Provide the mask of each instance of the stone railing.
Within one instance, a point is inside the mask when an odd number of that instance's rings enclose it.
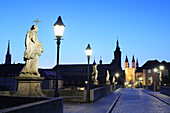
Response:
[[[1,101],[0,108],[0,113],[31,113],[29,112],[34,113],[49,113],[47,112],[53,113],[51,112],[59,113],[63,113],[63,98],[55,98],[39,97],[26,97],[10,96],[0,96],[0,103]]]
[[[68,90],[60,89],[59,92],[60,97],[63,97],[63,100],[66,102],[86,102],[86,100],[87,96],[86,98],[87,93],[86,90]],[[108,94],[112,92],[112,85],[107,85],[109,86],[104,86],[93,89],[90,90],[90,101],[95,101],[100,99]],[[49,89],[45,89],[47,90],[42,90],[43,94],[48,97],[53,97],[54,93],[54,88],[53,90]]]
[[[107,85],[109,86],[105,86],[97,88],[90,90],[90,101],[94,101],[93,102],[100,99],[108,94],[112,92],[112,85]]]
[[[160,89],[160,93],[170,96],[170,87],[161,86]]]

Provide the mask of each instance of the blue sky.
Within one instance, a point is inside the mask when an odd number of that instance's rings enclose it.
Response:
[[[128,56],[129,61],[131,61],[133,55],[138,58],[140,67],[148,60],[158,59],[160,61],[165,60],[169,62],[170,60],[169,46],[170,38],[170,0],[47,0],[49,1],[33,0],[26,1],[20,0],[2,0],[0,4],[0,20],[1,24],[0,29],[1,38],[0,45],[0,63],[4,63],[7,47],[8,40],[11,40],[11,45],[12,63],[24,63],[23,58],[25,47],[25,37],[27,32],[34,23],[32,22],[38,18],[42,23],[37,24],[39,29],[38,34],[39,41],[43,43],[44,53],[40,56],[39,63],[39,67],[52,68],[56,63],[56,44],[53,26],[59,16],[61,16],[66,27],[64,32],[63,39],[60,46],[60,64],[84,64],[88,62],[86,57],[85,50],[89,42],[93,51],[91,58],[91,64],[95,57],[95,59],[98,64],[101,55],[104,64],[109,63],[113,60],[113,53],[116,47],[117,35],[122,53],[122,68],[124,68],[125,55]]]

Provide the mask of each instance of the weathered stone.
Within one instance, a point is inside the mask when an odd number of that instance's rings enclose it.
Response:
[[[43,51],[42,43],[39,42],[37,35],[38,30],[37,26],[33,25],[31,28],[31,30],[27,32],[25,43],[26,49],[24,53],[24,59],[26,63],[21,72],[20,72],[21,74],[32,75],[39,75],[38,70],[38,61],[39,57]]]
[[[41,81],[44,80],[44,77],[15,77],[15,78],[18,82],[18,89],[16,94],[14,95],[17,96],[33,96],[40,97],[44,97],[44,95],[41,90]]]
[[[40,75],[38,71],[38,59],[41,54],[43,51],[42,42],[41,44],[38,40],[37,34],[38,30],[37,26],[33,25],[31,28],[31,30],[27,32],[25,43],[26,49],[24,55],[24,59],[26,63],[23,68],[19,75],[19,77],[15,77],[18,83],[18,89],[15,95],[16,96],[29,96],[44,97],[44,95],[41,90],[41,81],[44,80],[44,77],[40,77]]]

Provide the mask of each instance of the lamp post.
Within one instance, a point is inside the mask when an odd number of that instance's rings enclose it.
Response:
[[[156,75],[158,79],[156,81],[155,77],[153,77],[154,81],[154,91],[157,91],[158,90],[157,81],[158,80],[160,84],[159,77],[159,75],[157,74],[158,70],[159,69],[155,68],[153,70],[155,73],[156,74],[158,75]]]
[[[116,78],[116,82],[117,84],[116,85],[118,86],[118,81],[119,73],[117,73],[115,74]]]
[[[90,85],[89,87],[90,83],[89,70],[89,64],[90,58],[92,51],[91,46],[90,48],[90,44],[89,43],[85,51],[88,59],[88,71],[87,82],[88,80],[87,85],[87,99],[86,97],[88,103],[89,101],[90,103]]]
[[[63,36],[63,31],[64,33],[65,26],[62,21],[61,17],[59,15],[58,19],[53,26],[55,35],[57,39],[54,40],[57,40],[57,64],[56,79],[56,86],[54,94],[54,97],[59,97],[58,87],[58,83],[59,69],[59,50],[61,37]]]

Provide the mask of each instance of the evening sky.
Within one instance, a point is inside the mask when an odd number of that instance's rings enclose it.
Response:
[[[110,63],[113,59],[113,53],[116,48],[116,42],[118,37],[120,49],[122,52],[122,66],[124,69],[124,63],[126,55],[127,55],[131,65],[132,56],[134,55],[135,59],[138,58],[140,67],[148,60],[152,60],[156,59],[160,61],[164,60],[170,62],[170,43],[170,0],[47,0],[2,0],[0,3],[0,20],[1,24],[0,29],[0,35],[1,39],[0,44],[0,63],[4,63],[7,50],[8,39],[10,42],[10,50],[12,57],[12,63],[24,63],[23,58],[25,47],[25,38],[27,31],[29,31],[34,20],[38,19],[43,22],[38,24],[39,31],[38,32],[38,37],[43,46],[44,50],[39,60],[39,67],[48,68],[52,68],[56,63],[56,43],[53,26],[59,16],[61,16],[66,27],[64,32],[63,39],[60,46],[60,64],[86,64],[87,60],[85,50],[89,42],[93,51],[91,58],[91,64],[95,59],[98,64],[101,56],[104,64]]]

